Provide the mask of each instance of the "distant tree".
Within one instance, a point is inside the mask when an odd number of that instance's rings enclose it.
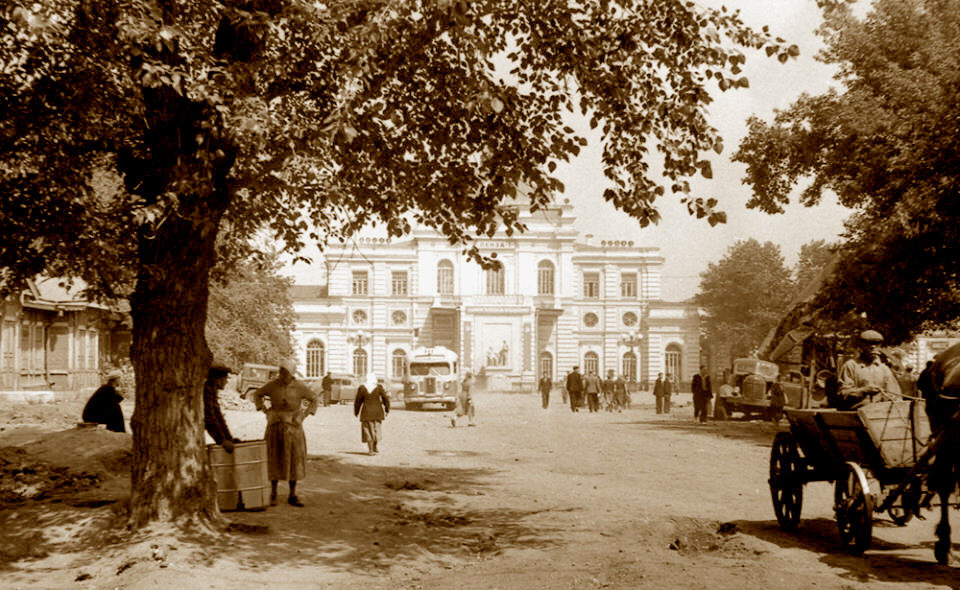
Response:
[[[778,245],[768,241],[761,245],[755,238],[733,244],[719,262],[709,264],[707,270],[701,273],[700,289],[693,299],[705,313],[704,325],[706,337],[715,344],[726,343],[733,357],[747,356],[756,351],[769,331],[776,326],[781,316],[788,310],[794,284]]]
[[[714,223],[724,219],[714,200],[689,195],[690,176],[711,176],[710,152],[723,150],[722,140],[706,118],[711,91],[746,87],[743,49],[760,49],[786,62],[798,49],[745,27],[737,14],[680,0],[559,2],[536,0],[328,0],[9,0],[0,9],[0,280],[9,287],[38,273],[83,277],[98,297],[129,297],[133,322],[131,356],[137,378],[133,433],[131,527],[157,522],[222,524],[204,444],[201,387],[211,356],[205,337],[210,272],[216,262],[244,260],[247,240],[266,226],[288,250],[349,235],[371,222],[382,224],[393,237],[406,232],[415,220],[436,229],[477,258],[473,237],[522,230],[514,201],[519,186],[530,188],[524,206],[538,210],[563,188],[552,172],[586,143],[566,121],[577,112],[604,132],[604,171],[612,185],[604,197],[644,225],[657,220],[656,198],[675,192],[692,213]],[[92,178],[106,178],[95,191]]]
[[[957,77],[960,63],[960,0],[875,0],[866,16],[858,19],[843,2],[823,2],[825,21],[822,33],[827,45],[821,60],[837,65],[842,88],[816,96],[803,96],[786,111],[777,113],[772,123],[751,119],[748,134],[733,158],[748,165],[745,181],[753,187],[752,205],[770,213],[780,210],[797,184],[805,183],[800,199],[806,205],[818,203],[826,190],[835,193],[841,203],[857,210],[848,223],[849,237],[842,246],[836,270],[817,298],[821,312],[837,318],[866,315],[868,323],[884,332],[890,342],[902,341],[925,326],[948,324],[960,317],[960,277],[956,262],[960,257],[960,106]]]
[[[812,295],[819,289],[820,281],[824,281],[829,277],[825,274],[830,271],[835,260],[838,244],[830,244],[823,239],[819,239],[801,245],[797,263],[794,269],[794,277],[798,295],[802,296],[807,295],[807,290],[814,289],[808,295]]]
[[[238,370],[245,363],[276,364],[282,359],[291,357],[293,351],[292,332],[295,326],[295,317],[290,291],[293,280],[278,273],[281,267],[278,255],[272,252],[257,260],[242,261],[232,265],[211,282],[206,332],[206,339],[213,358]]]

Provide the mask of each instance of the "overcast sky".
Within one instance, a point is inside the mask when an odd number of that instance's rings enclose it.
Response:
[[[749,188],[741,183],[745,167],[729,161],[744,134],[746,120],[751,114],[770,121],[775,108],[784,109],[803,93],[820,94],[834,84],[831,69],[813,59],[822,45],[814,32],[821,20],[814,0],[720,0],[700,4],[724,4],[731,9],[740,8],[743,21],[758,28],[768,24],[772,33],[800,46],[801,57],[783,64],[760,53],[747,53],[745,72],[750,81],[750,88],[714,93],[715,101],[710,107],[711,123],[721,131],[725,147],[723,155],[712,154],[714,179],[697,179],[692,183],[694,196],[717,198],[727,214],[727,224],[711,228],[705,221],[692,218],[676,197],[667,194],[656,203],[663,218],[657,227],[642,228],[602,199],[605,179],[600,171],[600,147],[591,136],[591,144],[576,162],[562,170],[561,177],[566,186],[565,196],[574,204],[578,227],[585,233],[592,233],[600,239],[631,239],[642,246],[658,246],[666,259],[662,296],[667,300],[683,300],[694,295],[699,288],[699,274],[712,262],[718,261],[736,241],[752,238],[779,244],[788,264],[794,264],[801,245],[815,239],[835,241],[843,230],[843,221],[850,213],[833,201],[814,208],[793,205],[783,215],[770,215],[746,209],[745,204],[750,196]]]

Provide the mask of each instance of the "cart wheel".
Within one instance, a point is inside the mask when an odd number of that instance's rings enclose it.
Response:
[[[802,506],[804,481],[801,473],[804,467],[804,463],[799,454],[795,440],[789,432],[779,432],[775,437],[771,451],[769,484],[776,517],[782,530],[793,530],[797,528],[800,518]]]
[[[860,466],[855,463],[847,462],[845,475],[836,482],[834,508],[842,544],[850,550],[854,555],[861,555],[869,546],[872,539],[872,532],[874,499],[869,489],[866,477]]]

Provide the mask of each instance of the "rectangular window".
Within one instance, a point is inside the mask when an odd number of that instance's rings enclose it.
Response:
[[[591,299],[598,299],[600,296],[600,275],[596,272],[583,272],[583,297]]]
[[[486,295],[503,295],[505,292],[505,283],[503,267],[499,265],[498,267],[485,270],[486,280]]]
[[[94,370],[98,370],[99,332],[92,330],[88,330],[87,335],[87,369]]]
[[[368,282],[368,275],[367,271],[352,271],[352,295],[369,295]]]
[[[74,363],[74,367],[79,370],[85,368],[84,364],[86,360],[87,336],[87,329],[80,329],[77,334],[76,343],[76,347]]]
[[[437,281],[438,293],[442,295],[454,295],[454,266],[448,261],[441,261],[437,269]]]
[[[626,298],[635,299],[637,296],[637,273],[623,273],[621,276],[621,297]]]
[[[406,296],[408,293],[408,275],[407,271],[392,271],[392,294],[395,296]]]

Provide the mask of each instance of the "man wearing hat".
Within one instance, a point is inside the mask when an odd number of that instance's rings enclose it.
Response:
[[[122,374],[114,372],[107,375],[106,383],[96,390],[86,403],[82,413],[82,421],[90,423],[105,424],[108,430],[116,432],[125,432],[124,420],[120,402],[124,399],[118,390]]]
[[[271,482],[271,505],[276,505],[278,480],[287,480],[289,485],[288,504],[299,507],[304,505],[296,495],[296,483],[305,475],[307,448],[302,422],[306,416],[316,414],[320,395],[296,379],[293,362],[285,361],[280,364],[279,376],[251,394],[257,410],[265,412],[267,417],[266,438],[268,475]]]
[[[231,369],[223,364],[215,363],[210,368],[203,388],[204,416],[206,430],[218,445],[222,446],[226,452],[232,453],[234,449],[234,443],[239,442],[231,435],[220,407],[218,394],[226,385]]]
[[[846,361],[841,367],[838,377],[838,393],[837,408],[843,410],[853,409],[877,394],[900,397],[901,391],[898,381],[890,368],[881,360],[879,350],[884,337],[876,330],[865,330],[859,336],[859,353],[857,357]]]

